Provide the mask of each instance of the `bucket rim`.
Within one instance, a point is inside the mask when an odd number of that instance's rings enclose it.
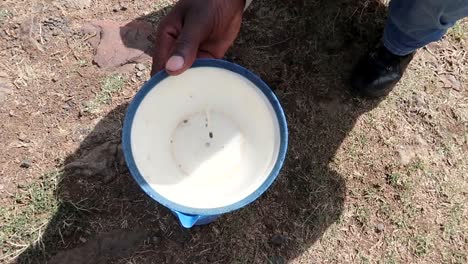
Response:
[[[256,200],[270,187],[277,177],[285,161],[288,143],[288,130],[286,117],[278,99],[269,86],[259,77],[250,71],[240,65],[219,59],[197,59],[191,68],[204,67],[213,67],[228,70],[238,74],[244,77],[250,81],[266,96],[274,111],[279,125],[280,141],[278,155],[272,170],[264,182],[253,192],[241,200],[233,204],[216,208],[192,208],[170,201],[158,193],[151,187],[139,171],[133,156],[133,152],[131,146],[131,137],[133,121],[136,113],[141,103],[148,93],[160,82],[169,76],[164,70],[160,71],[147,81],[137,93],[132,100],[127,109],[122,130],[122,147],[126,163],[132,177],[144,192],[154,200],[171,210],[190,215],[218,215],[230,212],[246,206]]]

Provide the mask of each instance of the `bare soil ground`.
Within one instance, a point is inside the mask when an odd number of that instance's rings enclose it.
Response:
[[[444,39],[419,51],[403,80],[392,94],[380,101],[363,100],[350,95],[348,81],[353,66],[361,55],[378,40],[385,20],[387,6],[371,0],[269,0],[256,0],[246,14],[242,32],[227,58],[248,68],[259,75],[275,90],[285,109],[290,127],[290,149],[285,167],[274,186],[254,204],[223,217],[213,224],[188,230],[182,229],[169,212],[145,196],[126,171],[119,145],[122,120],[128,102],[149,76],[150,63],[103,70],[93,63],[93,49],[80,27],[96,18],[121,22],[139,19],[149,21],[155,25],[172,4],[168,1],[49,0],[43,1],[3,0],[0,6],[0,160],[0,262],[7,263],[370,263],[467,263],[468,203],[468,20],[460,21]]]

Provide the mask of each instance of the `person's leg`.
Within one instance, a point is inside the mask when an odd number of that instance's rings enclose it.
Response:
[[[464,17],[468,16],[468,0],[392,0],[389,9],[389,14],[382,42],[380,46],[361,60],[355,69],[351,82],[353,90],[365,96],[372,97],[379,97],[387,95],[399,81],[411,60],[416,50],[434,41],[438,41],[455,22]]]
[[[396,55],[402,56],[407,55],[424,46],[434,41],[441,39],[448,29],[454,25],[459,19],[468,16],[468,0],[391,0],[389,8],[389,13],[388,18],[384,32],[383,43],[386,48],[391,52]]]

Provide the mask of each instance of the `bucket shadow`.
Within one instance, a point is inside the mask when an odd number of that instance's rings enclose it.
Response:
[[[380,4],[369,5],[370,1],[350,0],[328,1],[295,1],[291,3],[279,1],[257,1],[246,17],[246,24],[236,44],[226,58],[240,64],[259,74],[276,92],[285,110],[289,122],[290,142],[288,155],[283,170],[274,184],[260,199],[247,207],[222,217],[212,224],[187,230],[182,228],[171,213],[145,195],[130,176],[124,163],[120,142],[121,127],[127,105],[121,105],[106,115],[85,138],[76,152],[65,159],[61,180],[56,193],[60,206],[44,232],[41,245],[31,246],[16,260],[20,263],[96,263],[217,263],[285,263],[300,256],[315,244],[340,217],[343,211],[347,193],[344,175],[337,171],[335,158],[338,150],[360,116],[378,106],[381,101],[366,101],[352,97],[348,92],[348,77],[356,61],[380,34],[385,10]],[[317,17],[323,18],[321,23],[317,22]]]

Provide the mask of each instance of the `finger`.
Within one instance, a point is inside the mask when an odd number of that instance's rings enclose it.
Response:
[[[170,14],[166,19],[161,22],[158,28],[155,40],[154,50],[153,57],[153,62],[151,75],[153,75],[160,71],[164,69],[166,63],[170,56],[176,41],[178,33],[178,30],[181,26],[181,21],[177,22],[177,17],[170,17]]]
[[[222,39],[209,39],[207,42],[206,39],[200,47],[199,46],[199,51],[203,51],[208,53],[214,58],[218,59],[223,58],[225,54],[232,45],[236,38],[239,32],[242,19],[242,16],[238,16],[240,17],[235,18],[232,23],[237,25],[232,26],[227,33]]]
[[[209,55],[209,58],[210,57],[218,59],[223,58],[225,54],[228,50],[232,43],[223,40],[223,41],[206,42],[201,46],[199,48],[199,54],[205,55],[203,54]]]
[[[177,39],[173,38],[171,34],[168,34],[165,32],[160,35],[162,36],[157,37],[157,44],[155,44],[155,47],[153,56],[153,60],[152,71],[151,75],[153,75],[160,71],[164,69],[166,61],[167,61],[171,53],[172,48],[176,40]]]
[[[197,54],[197,58],[208,58],[212,59],[216,58],[213,54],[208,51],[200,50],[199,50]]]
[[[186,16],[182,30],[175,43],[174,51],[169,59],[166,64],[166,70],[169,74],[174,75],[180,74],[190,67],[193,63],[197,57],[198,49],[202,40],[206,38],[209,28],[206,22],[203,18],[192,16],[194,17]]]

